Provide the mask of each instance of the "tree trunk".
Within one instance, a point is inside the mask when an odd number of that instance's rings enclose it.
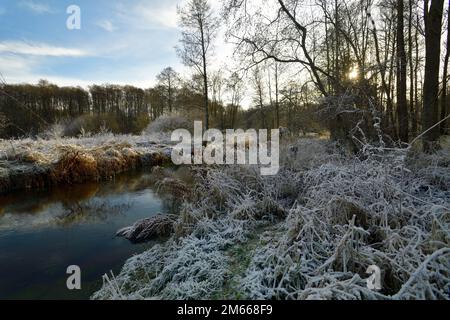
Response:
[[[415,96],[416,96],[414,82],[415,76],[414,71],[413,48],[413,36],[412,32],[413,22],[412,24],[413,18],[413,6],[416,1],[409,0],[409,10],[408,33],[408,55],[410,74],[410,81],[409,102],[410,112],[411,122],[410,120],[411,126],[411,133],[414,137],[417,133],[417,120],[415,116],[415,103],[416,105]]]
[[[172,85],[171,81],[172,82],[170,77],[171,77],[169,74],[168,85],[168,98],[169,108],[169,112],[172,113]]]
[[[339,9],[338,0],[335,0],[335,79],[340,83],[342,79],[341,80],[340,69],[340,62],[341,64],[340,57],[340,44],[339,23]],[[337,92],[338,94],[341,92]],[[338,85],[337,88],[339,87]]]
[[[209,110],[208,91],[208,82],[207,71],[206,56],[206,52],[204,34],[203,26],[204,25],[200,24],[201,35],[202,51],[203,71],[204,93],[204,97],[205,119],[205,130],[209,130]]]
[[[389,128],[392,124],[390,120],[391,120],[392,100],[386,79],[386,62],[382,63],[380,49],[375,21],[371,17],[372,27],[373,25],[372,32],[374,40],[375,50],[375,55],[377,64],[380,71],[381,84],[382,90],[386,96],[386,102],[387,106],[386,111],[386,118],[385,127]],[[381,94],[381,100],[383,100],[383,96]]]
[[[276,61],[275,64],[275,98],[276,116],[276,128],[279,128],[280,126],[280,117],[279,94],[279,84],[278,65]]]
[[[404,5],[403,0],[398,0],[397,3],[397,89],[397,115],[399,138],[402,142],[408,142],[408,118],[407,105],[406,92],[407,88],[406,83],[407,79],[406,64],[406,56],[404,38]]]
[[[428,9],[429,0],[425,0],[424,14],[425,22],[425,37],[426,47],[425,70],[425,75],[423,93],[424,96],[422,118],[422,129],[426,131],[423,137],[423,147],[425,152],[432,152],[439,148],[439,140],[440,132],[439,127],[435,125],[438,123],[439,113],[438,97],[439,91],[439,70],[440,62],[441,28],[444,0],[431,0],[431,7]]]
[[[444,61],[443,79],[442,83],[441,104],[441,120],[444,120],[448,115],[447,97],[448,77],[448,68],[450,52],[450,14],[448,14],[447,21],[448,25],[447,26],[447,34],[446,53]],[[443,135],[448,133],[448,127],[449,121],[443,121],[441,124],[440,131]],[[449,2],[449,9],[450,7],[450,0]]]
[[[422,103],[422,101],[419,102],[419,67],[420,63],[419,58],[420,60],[419,53],[419,31],[417,27],[416,28],[414,36],[415,50],[415,55],[414,76],[415,76],[414,81],[415,94],[414,98],[415,104],[414,109],[415,107],[415,116],[414,116],[416,124],[415,123],[417,130],[416,134],[418,133],[419,129],[419,124],[421,123],[420,118],[420,107]],[[418,26],[419,24],[419,16],[420,15],[416,14],[416,20]],[[421,100],[423,99],[423,91],[422,93]]]

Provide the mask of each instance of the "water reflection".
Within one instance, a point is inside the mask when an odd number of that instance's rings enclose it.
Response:
[[[72,224],[89,222],[104,221],[108,219],[113,215],[123,214],[132,207],[132,203],[127,203],[112,205],[107,201],[104,200],[100,201],[94,201],[90,201],[73,203],[69,204],[63,204],[65,212],[55,218],[56,223],[63,226],[68,226]]]
[[[150,217],[158,213],[176,213],[181,200],[168,192],[155,186],[162,176],[170,176],[189,180],[189,176],[182,171],[173,173],[170,169],[161,169],[161,172],[124,175],[105,183],[91,183],[80,185],[58,187],[50,190],[20,192],[0,197],[0,299],[16,298],[21,299],[31,298],[36,299],[78,299],[88,298],[101,284],[101,276],[111,270],[117,273],[127,258],[144,250],[155,243],[134,246],[129,241],[114,236],[118,229],[132,224],[139,219]],[[67,265],[80,265],[83,275],[81,291],[68,291],[65,285]]]

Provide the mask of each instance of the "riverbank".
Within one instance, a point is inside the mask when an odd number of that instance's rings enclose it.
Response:
[[[138,136],[104,134],[90,137],[76,138],[38,139],[0,140],[0,194],[23,189],[46,188],[62,184],[72,184],[112,179],[115,175],[129,171],[144,168],[150,168],[157,165],[162,165],[170,161],[171,148],[168,143],[162,143],[158,140],[146,135]]]
[[[347,154],[337,145],[325,140],[302,139],[281,149],[282,158],[280,172],[275,176],[261,176],[257,167],[243,166],[196,168],[196,183],[191,189],[192,195],[183,204],[174,226],[175,234],[166,242],[154,246],[142,254],[131,257],[116,276],[107,275],[103,276],[103,287],[93,295],[92,299],[449,299],[450,279],[450,150],[446,148],[434,155],[426,155],[412,151],[368,149],[359,157]],[[375,264],[381,271],[381,291],[368,289],[366,269]]]

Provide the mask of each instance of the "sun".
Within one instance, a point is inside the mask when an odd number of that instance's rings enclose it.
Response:
[[[357,67],[353,67],[349,73],[348,74],[348,78],[351,80],[355,80],[357,79],[359,75],[359,71]]]

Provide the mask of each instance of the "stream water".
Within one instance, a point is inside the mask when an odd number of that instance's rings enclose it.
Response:
[[[173,201],[170,196],[157,195],[153,186],[155,177],[148,173],[121,176],[113,181],[101,183],[94,183],[72,186],[61,186],[52,190],[18,192],[0,197],[0,299],[88,299],[92,293],[100,288],[102,281],[102,275],[111,271],[117,274],[128,257],[143,251],[155,243],[133,244],[122,238],[115,237],[116,230],[132,224],[139,219],[149,217],[158,213],[167,213],[172,209]],[[69,265],[78,265],[81,269],[81,290],[68,290],[66,284],[67,277],[66,270]]]

